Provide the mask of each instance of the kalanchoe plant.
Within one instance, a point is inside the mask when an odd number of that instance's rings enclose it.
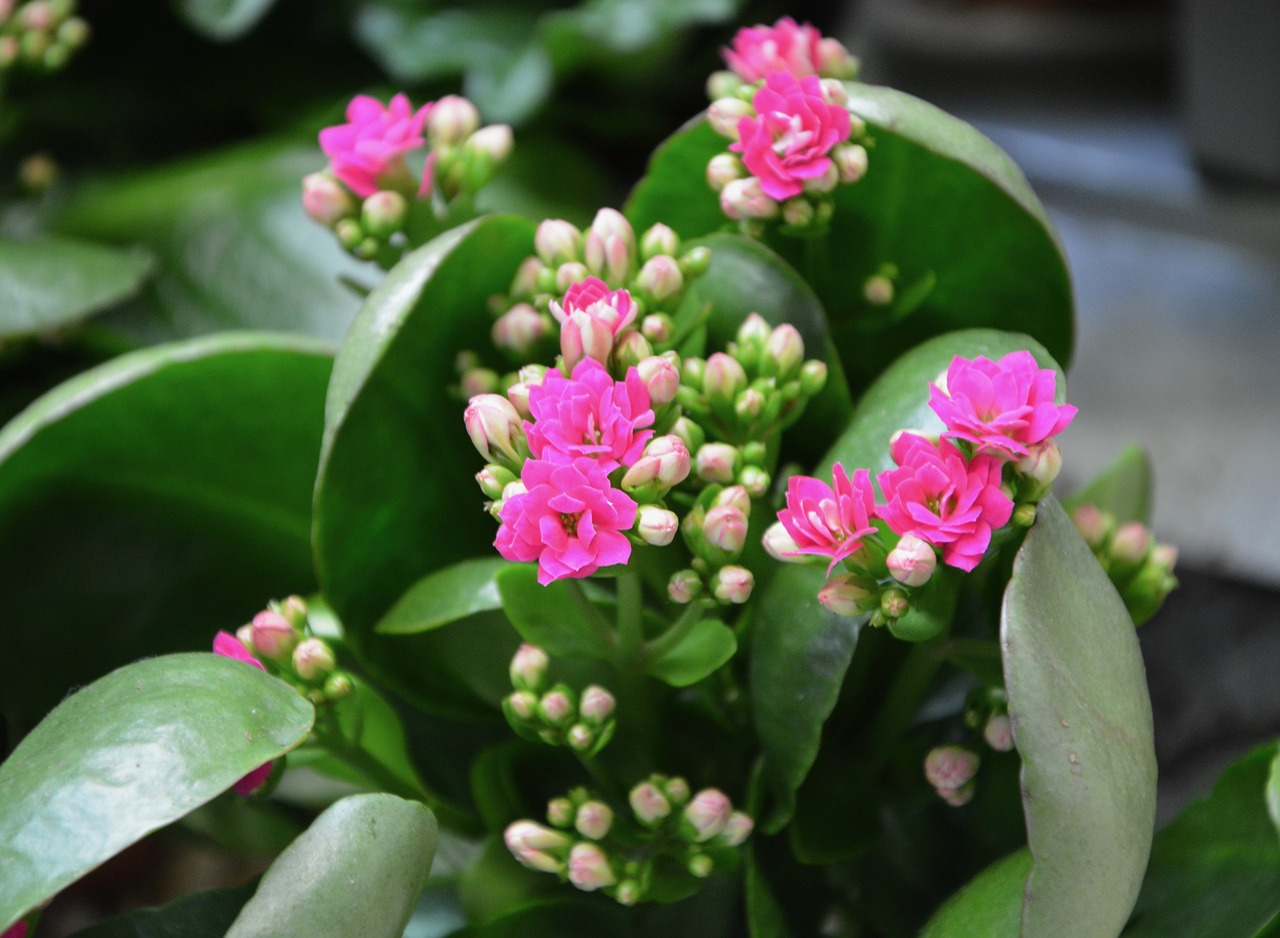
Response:
[[[118,640],[151,627],[205,652],[151,656],[102,676],[72,652],[39,653],[84,689],[46,688],[39,705],[21,699],[43,631],[24,629],[18,655],[0,657],[0,699],[31,731],[0,767],[0,926],[20,935],[59,891],[150,832],[174,822],[227,839],[250,828],[280,855],[258,883],[188,898],[146,920],[234,935],[402,935],[416,910],[414,933],[477,935],[1014,935],[1110,936],[1163,919],[1157,907],[1180,879],[1178,829],[1144,886],[1155,812],[1151,714],[1133,628],[1173,589],[1173,548],[1155,543],[1141,511],[1095,487],[1067,514],[1051,490],[1065,457],[1056,439],[1078,416],[1065,400],[1072,327],[1066,268],[1044,212],[1009,159],[972,129],[905,95],[856,83],[854,58],[811,26],[788,19],[739,31],[709,85],[712,107],[662,145],[626,205],[548,219],[476,212],[476,197],[513,148],[512,134],[456,95],[415,107],[407,95],[356,98],[319,140],[329,166],[305,178],[300,209],[386,275],[367,295],[338,350],[279,334],[232,332],[129,354],[56,389],[0,431],[0,530],[37,530],[31,555],[66,537],[77,550],[163,556],[163,584],[120,619]],[[1264,751],[1225,779],[1223,791],[1276,785]],[[25,586],[23,567],[3,582],[19,610],[58,602]],[[97,514],[77,495],[101,464],[113,475]],[[1249,906],[1251,927],[1276,911],[1263,885]],[[230,629],[267,595],[293,594]],[[118,428],[138,423],[145,437],[123,446]],[[173,401],[204,408],[194,423]]]

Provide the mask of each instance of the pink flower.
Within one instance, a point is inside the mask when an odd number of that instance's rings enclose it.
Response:
[[[28,932],[28,924],[24,921],[19,921],[13,925],[0,935],[0,938],[25,938]]]
[[[886,501],[876,512],[899,535],[911,534],[943,550],[943,563],[969,572],[978,564],[989,544],[992,530],[1008,522],[1014,505],[1001,489],[1001,461],[981,454],[968,461],[953,444],[943,440],[937,445],[918,435],[904,432],[891,444],[891,455],[900,468],[880,473],[876,478]]]
[[[731,70],[744,81],[752,83],[764,80],[771,72],[785,71],[798,78],[819,74],[821,60],[820,45],[822,38],[818,30],[810,24],[799,25],[791,17],[784,17],[771,27],[761,25],[740,29],[734,37],[733,46],[722,50],[725,59]]]
[[[852,555],[862,546],[860,539],[876,530],[870,520],[875,514],[874,492],[867,469],[856,470],[851,481],[840,462],[833,466],[834,490],[819,479],[795,475],[788,480],[787,508],[778,513],[779,520],[796,545],[798,554],[811,554],[831,557],[828,575],[837,563]]]
[[[424,126],[432,105],[428,103],[414,111],[405,94],[396,94],[385,108],[377,99],[362,95],[356,96],[349,104],[346,113],[347,123],[323,129],[319,135],[320,146],[329,157],[333,174],[359,196],[367,197],[390,184],[393,189],[409,178],[402,158],[407,152],[425,146]],[[428,193],[432,188],[433,160],[429,157],[425,166],[422,183],[418,190],[420,195]]]
[[[239,639],[224,631],[218,631],[213,643],[213,653],[246,663],[265,671],[264,665],[254,657]],[[273,763],[268,761],[242,777],[233,787],[237,794],[247,797],[259,788],[267,779],[272,771]]]
[[[1069,425],[1077,412],[1075,406],[1055,404],[1056,374],[1052,369],[1040,369],[1029,351],[1016,351],[994,361],[981,356],[971,361],[958,356],[954,357],[947,371],[944,388],[930,384],[930,406],[947,427],[944,437],[968,441],[981,453],[988,453],[1003,459],[1015,459],[1027,456],[1031,447],[1059,433]]]
[[[553,315],[561,324],[561,349],[567,367],[572,368],[586,356],[604,363],[612,350],[615,337],[636,319],[638,310],[627,290],[611,290],[605,282],[594,276],[589,276],[569,287],[561,304],[553,300],[549,305]]]
[[[539,561],[538,581],[543,585],[564,577],[587,577],[599,568],[628,562],[632,545],[622,532],[634,526],[638,504],[628,496],[610,485],[606,472],[596,460],[584,456],[563,463],[533,458],[525,463],[520,478],[527,491],[506,498],[501,509],[501,524],[494,545],[505,559],[521,562]]]
[[[731,151],[740,152],[747,169],[758,179],[765,194],[776,200],[783,200],[802,193],[804,181],[822,177],[833,164],[829,155],[833,147],[849,139],[851,132],[850,115],[845,108],[827,103],[823,96],[821,80],[812,75],[799,79],[786,72],[772,72],[752,99],[757,117],[742,117],[738,124],[740,140],[730,145]]]
[[[573,370],[572,377],[566,378],[557,370],[548,371],[541,384],[530,387],[529,404],[535,422],[524,424],[531,454],[536,458],[556,462],[570,462],[579,457],[593,457],[607,474],[620,465],[629,466],[638,461],[651,435],[654,418],[647,389],[635,367],[628,369],[625,381],[615,381],[598,361],[585,357]]]

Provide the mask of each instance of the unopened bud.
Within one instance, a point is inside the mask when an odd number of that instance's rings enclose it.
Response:
[[[587,279],[590,275],[590,270],[580,261],[571,261],[562,264],[556,269],[554,283],[555,291],[562,294],[567,292],[570,287]]]
[[[303,178],[302,186],[302,204],[307,215],[315,221],[327,227],[331,227],[341,219],[353,217],[357,210],[357,203],[345,187],[325,173],[313,173]]]
[[[582,233],[569,222],[557,219],[549,219],[541,222],[535,231],[535,249],[542,262],[549,267],[557,267],[568,262],[579,261],[581,257],[582,243]]]
[[[618,238],[629,251],[634,252],[635,248],[635,234],[631,224],[621,212],[615,209],[606,207],[599,210],[591,222],[590,230],[602,240],[607,242],[611,238]]]
[[[792,325],[783,323],[772,330],[765,344],[760,366],[760,372],[763,376],[776,378],[780,381],[789,380],[797,375],[804,358],[805,346],[799,331]]]
[[[349,696],[354,692],[355,686],[351,676],[343,672],[335,672],[327,677],[323,685],[323,694],[326,700],[330,702],[336,701]]]
[[[909,598],[901,589],[891,588],[884,591],[881,595],[880,609],[889,619],[897,619],[904,615],[910,608]]]
[[[509,676],[513,687],[519,690],[538,691],[542,683],[549,665],[549,657],[543,649],[530,643],[522,643],[511,660],[509,668]]]
[[[737,506],[723,505],[712,507],[707,513],[703,528],[703,536],[708,544],[732,556],[739,555],[745,545],[748,521],[746,516]]]
[[[720,205],[725,215],[734,220],[771,219],[779,213],[779,204],[764,192],[757,177],[746,177],[728,182],[720,191]]]
[[[576,713],[576,707],[572,698],[565,688],[558,687],[541,696],[537,709],[539,717],[548,724],[552,726],[563,726],[573,719]]]
[[[840,107],[846,107],[848,100],[848,93],[842,81],[832,77],[823,77],[820,83],[823,100],[828,104]]]
[[[712,130],[722,137],[735,141],[740,139],[738,124],[743,117],[750,117],[753,113],[752,104],[737,97],[725,97],[714,100],[707,110],[707,119]]]
[[[674,512],[655,505],[645,505],[640,507],[637,514],[636,529],[639,536],[645,543],[654,546],[666,546],[672,542],[679,528],[679,519]]]
[[[707,79],[706,88],[707,95],[710,100],[715,100],[719,98],[734,96],[743,82],[734,72],[727,70],[719,70],[712,73]]]
[[[807,560],[806,556],[798,553],[799,548],[782,523],[778,521],[773,523],[765,532],[762,538],[762,542],[766,551],[772,558],[781,562],[792,563],[802,563]]]
[[[1016,505],[1011,518],[1012,523],[1016,526],[1023,527],[1029,527],[1034,524],[1037,516],[1037,508],[1036,504],[1029,502],[1024,502]]]
[[[714,407],[718,402],[722,407],[731,407],[738,393],[747,386],[747,377],[743,366],[734,358],[724,352],[715,352],[707,360],[701,388]]]
[[[511,126],[504,124],[493,124],[481,128],[468,138],[465,145],[467,150],[486,161],[485,171],[491,171],[493,165],[504,162],[511,153],[514,143]]]
[[[757,466],[748,465],[743,467],[738,477],[739,483],[750,496],[756,498],[762,497],[768,493],[772,485],[772,478],[767,471]]]
[[[592,728],[582,723],[574,723],[566,733],[566,741],[570,748],[578,752],[587,752],[596,742],[596,733]]]
[[[599,846],[589,843],[577,843],[571,850],[568,863],[569,881],[580,890],[591,891],[612,885],[616,882],[616,877],[605,853]]]
[[[848,573],[835,575],[819,590],[818,597],[820,603],[826,608],[837,615],[848,617],[854,617],[866,612],[877,605],[875,587],[875,583]]]
[[[1083,504],[1074,509],[1070,515],[1077,530],[1088,546],[1096,552],[1103,547],[1115,526],[1115,517],[1091,504]]]
[[[711,251],[708,247],[700,245],[684,252],[679,259],[680,267],[687,281],[705,273],[710,263],[711,257]]]
[[[744,178],[746,171],[740,159],[730,153],[721,153],[711,158],[708,162],[706,170],[706,181],[712,190],[720,192],[728,183]]]
[[[876,274],[867,278],[863,285],[863,296],[867,303],[874,306],[886,306],[893,302],[894,296],[894,285],[891,279],[882,274]]]
[[[716,496],[713,502],[714,506],[726,506],[735,507],[745,515],[751,512],[751,497],[742,485],[731,485],[723,488]]]
[[[574,824],[576,810],[573,801],[566,797],[558,797],[548,801],[547,812],[547,819],[550,824],[558,828],[567,828]]]
[[[714,870],[714,862],[711,856],[704,854],[697,854],[689,859],[687,866],[688,871],[694,876],[698,878],[706,878],[710,876]]]
[[[936,567],[937,557],[932,545],[915,535],[907,534],[902,537],[885,559],[890,575],[899,582],[910,587],[920,587],[929,581]]]
[[[663,313],[647,314],[641,321],[640,332],[654,345],[667,345],[674,336],[674,325],[670,316]]]
[[[646,781],[635,786],[629,794],[629,804],[637,819],[646,826],[654,827],[670,814],[671,806],[666,797],[652,781]]]
[[[974,792],[973,783],[981,761],[977,754],[960,746],[950,745],[932,749],[925,758],[924,773],[928,781],[948,804],[958,807],[970,801]]]
[[[627,907],[635,905],[639,901],[642,896],[642,891],[639,883],[631,879],[627,879],[619,883],[614,898],[620,904]]]
[[[279,611],[289,623],[300,630],[307,622],[308,610],[306,602],[302,597],[295,595],[290,595],[281,602]]]
[[[827,36],[819,40],[817,47],[817,71],[822,77],[844,80],[850,80],[856,77],[858,72],[858,62],[838,40]]]
[[[384,239],[401,230],[404,224],[407,205],[404,195],[394,191],[385,190],[376,192],[365,199],[361,209],[361,221],[366,232],[376,238]]]
[[[496,393],[499,389],[501,384],[501,377],[492,369],[479,367],[469,369],[460,376],[459,387],[461,394],[469,399],[480,395]]]
[[[811,398],[816,396],[824,388],[828,374],[828,369],[825,363],[819,360],[809,360],[804,363],[800,370],[799,381],[802,394]]]
[[[453,95],[446,95],[434,103],[429,110],[426,121],[426,133],[432,149],[459,145],[475,133],[480,123],[480,115],[474,104],[464,97]]]
[[[297,645],[300,635],[291,623],[281,614],[272,610],[265,610],[256,614],[252,621],[252,646],[255,653],[276,661],[282,661],[290,656]]]
[[[754,586],[754,576],[747,568],[736,565],[728,565],[717,570],[712,582],[712,591],[718,601],[728,604],[744,604],[749,600]]]
[[[675,231],[665,224],[657,223],[649,228],[641,237],[640,246],[640,255],[644,261],[658,255],[667,255],[674,256],[679,252],[680,240]]]
[[[491,332],[491,336],[495,346],[521,356],[528,354],[538,342],[548,334],[549,326],[543,315],[527,303],[517,303],[495,320]]]
[[[635,285],[652,303],[659,304],[680,292],[684,286],[684,280],[677,261],[673,257],[664,254],[653,257],[646,261],[636,277]]]
[[[734,811],[730,816],[719,836],[718,842],[726,846],[735,847],[745,842],[753,830],[754,822],[750,816],[740,811]]]
[[[655,408],[674,400],[681,383],[678,368],[666,357],[651,355],[638,362],[636,368],[649,393],[650,402]]]
[[[253,627],[250,623],[239,627],[236,631],[235,636],[250,654],[256,655],[257,653],[253,643]]]
[[[672,574],[668,582],[668,596],[673,602],[686,605],[701,594],[703,587],[702,579],[696,571],[691,569],[685,569]]]
[[[688,783],[683,777],[676,776],[667,778],[660,787],[671,804],[677,807],[681,806],[689,800],[690,790]]]
[[[1018,460],[1015,465],[1016,471],[1027,478],[1033,485],[1033,497],[1047,491],[1060,472],[1062,465],[1062,454],[1056,441],[1050,439],[1031,447],[1028,455]]]
[[[988,720],[983,730],[984,739],[992,749],[1001,752],[1008,752],[1013,748],[1013,744],[1010,719],[1006,713],[993,713]]]
[[[578,809],[574,818],[574,827],[583,836],[593,840],[599,840],[607,835],[612,825],[614,817],[613,812],[607,804],[596,800],[590,800],[583,803]]]
[[[676,420],[671,429],[671,434],[680,439],[685,445],[688,452],[692,453],[698,450],[705,444],[706,438],[705,431],[695,422],[687,417],[683,416]]]
[[[513,468],[519,466],[521,460],[517,441],[523,439],[522,419],[510,401],[504,396],[492,393],[487,393],[472,397],[464,413],[464,423],[472,443],[486,462],[499,463]]]
[[[531,868],[550,872],[563,867],[562,861],[558,861],[553,865],[549,865],[547,861],[554,860],[553,854],[560,853],[568,848],[572,842],[569,836],[561,832],[529,820],[519,820],[509,825],[504,832],[504,841],[509,851],[523,864]]]
[[[866,174],[868,166],[868,155],[866,149],[858,144],[847,143],[837,146],[831,153],[831,157],[842,183],[850,184],[858,181]]]
[[[733,810],[731,800],[717,789],[710,788],[699,791],[685,807],[682,814],[681,833],[693,842],[702,843],[716,836],[726,827]]]
[[[513,298],[523,300],[532,300],[539,291],[538,282],[541,273],[546,269],[544,264],[540,258],[532,256],[524,259],[518,267],[509,289],[509,295]]]
[[[292,662],[295,673],[304,680],[310,681],[324,678],[335,668],[336,661],[332,650],[324,640],[315,637],[305,639],[297,645],[292,654]]]
[[[613,714],[616,706],[616,701],[612,694],[598,685],[590,685],[583,691],[579,707],[579,715],[582,720],[594,725],[601,724]]]
[[[537,714],[538,698],[535,693],[528,691],[517,691],[507,696],[504,700],[504,708],[508,713],[509,717],[514,717],[517,721],[531,721]]]
[[[698,477],[704,481],[725,484],[732,483],[736,477],[740,464],[740,455],[736,447],[725,443],[707,443],[697,450],[695,470]]]
[[[1113,564],[1125,567],[1136,567],[1144,561],[1151,546],[1150,531],[1143,525],[1137,521],[1126,523],[1117,528],[1111,539],[1109,553]]]

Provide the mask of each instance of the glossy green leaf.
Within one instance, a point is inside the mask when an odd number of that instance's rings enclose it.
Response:
[[[173,340],[220,330],[247,328],[297,332],[335,340],[343,336],[360,302],[339,278],[346,275],[360,282],[374,282],[378,271],[343,252],[332,234],[303,214],[300,199],[300,178],[323,167],[325,159],[316,147],[271,142],[253,144],[124,177],[93,179],[74,189],[50,220],[60,233],[112,243],[145,245],[159,264],[136,309],[102,320],[146,342]]]
[[[481,463],[462,425],[463,403],[450,390],[457,350],[487,348],[490,319],[485,304],[489,296],[507,291],[518,262],[532,253],[533,225],[519,218],[489,217],[448,232],[407,256],[367,299],[338,355],[327,400],[325,440],[316,487],[313,537],[317,569],[325,594],[346,627],[348,642],[373,667],[393,664],[409,636],[374,635],[374,626],[401,596],[423,576],[471,556],[491,557],[496,524],[486,517],[474,477]]]
[[[228,41],[238,38],[251,30],[272,7],[276,0],[172,0],[172,5],[189,26],[208,38],[220,41]]]
[[[752,717],[765,758],[766,775],[776,799],[775,811],[763,824],[764,831],[775,832],[785,824],[795,806],[795,794],[817,756],[822,726],[833,709],[856,644],[861,622],[837,616],[818,603],[817,594],[825,580],[823,568],[788,564],[777,571],[759,596],[751,647],[750,672]]]
[[[437,820],[423,804],[380,793],[349,796],[337,802],[320,815],[309,829],[279,856],[263,876],[254,895],[244,907],[227,934],[227,938],[309,938],[319,935],[359,935],[363,938],[399,938],[412,913],[431,866],[437,835]]]
[[[134,295],[152,271],[152,258],[145,250],[113,248],[89,242],[57,237],[46,237],[28,241],[0,239],[0,340],[66,326]]]
[[[224,938],[227,930],[245,903],[253,893],[256,883],[249,883],[244,885],[191,894],[159,908],[143,909],[107,921],[75,933],[74,938],[186,938]]]
[[[718,620],[706,619],[697,622],[681,640],[648,663],[646,671],[649,675],[675,687],[689,686],[709,676],[731,659],[737,649],[737,642],[733,630]]]
[[[1117,935],[1133,907],[1148,859],[1154,821],[1156,772],[1150,703],[1136,635],[1125,606],[1058,502],[1051,497],[1040,503],[1038,517],[1017,555],[1002,609],[1001,635],[1009,710],[1016,745],[1023,762],[1023,800],[1033,864],[1023,910],[1024,935],[1058,935],[1065,921],[1080,938]]]
[[[175,820],[224,791],[251,770],[294,747],[309,734],[314,716],[313,707],[286,684],[242,663],[210,654],[197,653],[153,658],[123,667],[70,696],[30,733],[0,767],[0,866],[5,872],[5,888],[0,896],[0,927],[6,927],[46,899],[147,834]]]
[[[770,232],[767,243],[804,273],[825,305],[850,384],[862,388],[891,359],[931,335],[960,328],[982,326],[1024,332],[1037,337],[1060,362],[1068,363],[1073,341],[1073,299],[1068,271],[1057,236],[1021,172],[1002,151],[972,127],[915,98],[891,89],[849,82],[849,109],[864,120],[873,143],[866,178],[836,190],[836,209],[828,239],[814,242]],[[655,152],[646,175],[633,193],[625,211],[637,227],[663,220],[685,237],[697,237],[726,226],[716,195],[705,184],[705,163],[727,145],[702,122],[694,120]],[[900,269],[899,302],[911,301],[911,308],[871,307],[862,296],[863,282],[887,262]],[[924,296],[912,286],[933,283]]]
[[[579,657],[613,660],[615,647],[613,636],[597,610],[576,598],[583,595],[581,584],[562,580],[555,581],[544,586],[538,583],[536,566],[529,564],[508,564],[497,574],[496,583],[507,617],[525,641],[540,646],[554,657]]]
[[[1020,935],[1023,892],[1031,865],[1030,853],[1024,849],[1016,852],[990,866],[953,895],[933,916],[920,934],[920,938],[969,938],[980,935],[995,938],[1013,938]]]
[[[40,399],[0,431],[0,596],[0,708],[28,726],[73,688],[142,655],[209,647],[215,632],[242,624],[270,598],[314,588],[309,539],[311,488],[320,445],[323,400],[331,361],[326,347],[308,338],[265,334],[225,334],[128,354],[75,377]]]
[[[1092,504],[1114,515],[1119,525],[1133,520],[1149,525],[1152,505],[1153,473],[1149,457],[1141,447],[1135,444],[1128,444],[1113,463],[1083,488],[1063,501],[1068,510],[1083,504]]]
[[[1154,838],[1150,864],[1129,926],[1123,933],[1126,938],[1224,938],[1272,934],[1265,927],[1280,915],[1280,836],[1267,812],[1267,788],[1275,778],[1275,766],[1280,754],[1274,742],[1258,748],[1228,768],[1207,797],[1193,803]]]
[[[375,631],[382,634],[411,634],[430,630],[480,612],[499,610],[503,605],[494,576],[508,565],[502,558],[495,556],[463,561],[430,574],[414,584],[376,626]]]

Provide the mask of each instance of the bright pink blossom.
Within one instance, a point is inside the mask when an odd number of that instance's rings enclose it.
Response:
[[[361,197],[367,197],[384,187],[399,188],[408,175],[403,158],[406,153],[425,146],[424,126],[432,105],[427,103],[415,111],[404,94],[396,94],[385,108],[377,99],[363,95],[356,96],[349,104],[346,113],[347,123],[323,129],[319,135],[320,146],[329,157],[333,174]],[[428,158],[419,192],[424,195],[432,188],[433,160]]]
[[[494,545],[505,559],[521,562],[538,561],[538,581],[543,585],[564,577],[585,578],[601,567],[627,563],[632,547],[623,532],[634,526],[638,504],[623,492],[612,487],[605,471],[595,459],[578,457],[567,463],[532,458],[525,463],[520,478],[527,491],[506,498],[500,513],[501,523]]]
[[[899,535],[911,534],[943,550],[943,563],[969,572],[979,563],[991,540],[991,532],[1009,522],[1014,503],[1001,489],[1001,461],[983,454],[966,461],[963,453],[945,439],[936,445],[918,435],[904,432],[891,444],[891,454],[899,468],[877,474],[877,480],[886,501],[876,512]]]
[[[213,644],[213,653],[246,663],[265,671],[265,667],[245,646],[235,635],[220,630],[215,637]],[[234,784],[233,788],[240,796],[248,796],[258,789],[267,779],[272,771],[273,763],[268,761],[247,774]]]
[[[824,98],[820,79],[812,75],[798,79],[787,72],[772,72],[752,99],[757,117],[742,117],[738,124],[740,140],[730,145],[730,149],[741,153],[744,165],[758,179],[765,194],[776,200],[783,200],[801,194],[805,181],[822,177],[832,165],[830,150],[851,137],[850,113],[843,107],[827,103]]]
[[[0,938],[25,938],[28,932],[28,924],[24,921],[19,921],[9,928],[4,933],[0,934]]]
[[[556,369],[548,371],[541,384],[529,388],[529,407],[535,421],[523,424],[533,458],[567,463],[582,455],[595,459],[606,473],[621,465],[630,466],[638,460],[653,432],[654,417],[648,391],[636,368],[628,369],[625,381],[615,381],[598,361],[586,357],[574,368],[571,378],[566,378]]]
[[[553,315],[561,324],[561,349],[566,365],[572,368],[586,356],[605,363],[613,347],[615,337],[636,319],[638,309],[627,290],[611,290],[605,282],[594,276],[589,276],[568,288],[562,304],[552,300],[549,307]]]
[[[971,360],[955,356],[948,369],[944,388],[930,384],[930,406],[947,427],[944,437],[968,441],[977,451],[1012,460],[1027,456],[1031,447],[1061,432],[1070,424],[1077,411],[1074,406],[1055,404],[1056,374],[1052,369],[1040,369],[1030,351],[1011,352],[996,362],[981,356]]]
[[[778,513],[779,520],[796,545],[798,554],[811,554],[831,557],[828,575],[836,564],[856,552],[862,545],[861,538],[876,531],[871,521],[875,513],[875,497],[868,469],[858,469],[851,480],[842,465],[837,462],[833,468],[834,489],[817,478],[793,475],[788,481],[787,508]]]
[[[742,80],[753,83],[763,80],[773,71],[785,71],[798,78],[819,74],[821,58],[820,43],[823,38],[816,28],[806,23],[801,25],[789,17],[783,17],[772,27],[760,25],[740,29],[734,37],[733,46],[722,50],[726,63]]]

